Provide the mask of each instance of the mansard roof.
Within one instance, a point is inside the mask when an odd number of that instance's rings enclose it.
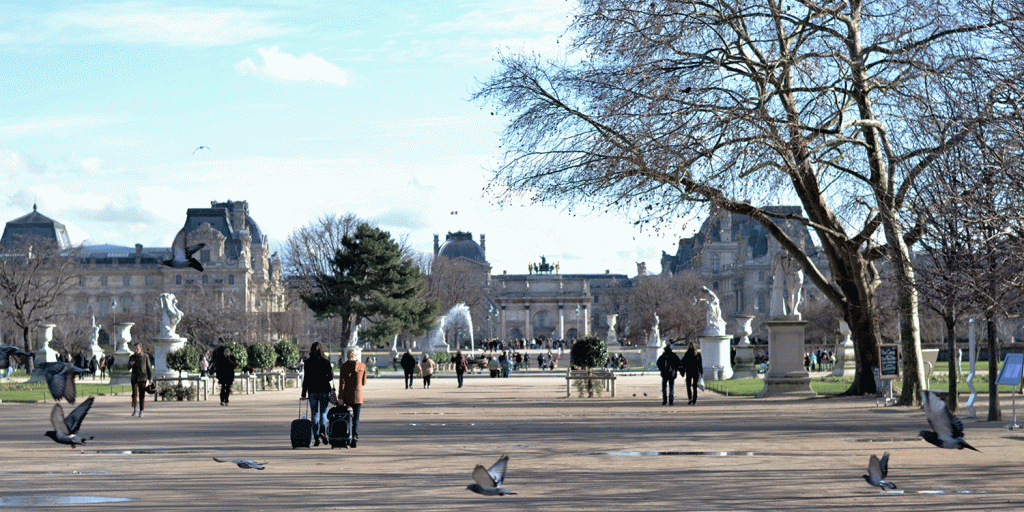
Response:
[[[33,212],[8,222],[0,239],[0,245],[10,246],[18,242],[18,238],[37,237],[52,241],[57,244],[60,249],[66,249],[72,246],[66,228],[63,224],[38,213],[37,206],[33,204]]]

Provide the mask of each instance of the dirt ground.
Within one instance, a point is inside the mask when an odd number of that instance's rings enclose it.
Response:
[[[1010,396],[1003,401],[1004,422],[986,422],[984,406],[973,420],[962,407],[967,440],[983,453],[937,449],[917,437],[929,425],[918,407],[879,407],[872,398],[796,399],[750,399],[703,393],[696,406],[685,406],[685,395],[674,407],[661,406],[658,376],[621,376],[615,398],[566,398],[565,380],[559,374],[502,379],[467,378],[465,388],[457,389],[454,378],[436,377],[431,389],[405,389],[400,378],[372,378],[367,386],[358,449],[291,449],[288,425],[299,413],[298,389],[233,396],[230,407],[220,407],[216,398],[206,402],[160,402],[148,404],[145,418],[132,418],[129,396],[99,396],[80,432],[96,439],[74,450],[43,437],[52,403],[0,405],[0,508],[17,510],[115,498],[128,501],[74,505],[75,510],[281,510],[311,507],[320,510],[480,510],[485,509],[556,511],[567,510],[836,511],[863,510],[940,511],[1024,509],[1024,432],[1005,428],[1012,418]],[[466,491],[475,464],[491,465],[502,453],[511,456],[505,485],[515,496],[485,497]],[[863,481],[869,455],[891,452],[889,479],[900,487],[898,492],[881,493]],[[266,471],[248,470],[212,461],[212,457],[268,461]]]

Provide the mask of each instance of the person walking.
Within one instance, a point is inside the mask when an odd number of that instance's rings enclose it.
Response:
[[[695,405],[697,398],[697,393],[698,383],[703,374],[703,368],[702,357],[700,351],[696,349],[696,343],[691,341],[688,346],[688,348],[681,361],[682,370],[685,374],[686,388],[687,386],[688,405]]]
[[[209,362],[209,350],[203,352],[199,365],[200,371],[200,377],[204,378],[208,376]]]
[[[358,439],[358,429],[361,407],[363,403],[363,391],[367,378],[367,369],[365,364],[360,362],[360,349],[357,347],[347,348],[347,360],[339,367],[339,377],[338,394],[340,402],[352,409],[352,439],[349,445],[350,448],[356,448]]]
[[[456,374],[459,389],[463,386],[464,379],[464,375],[468,369],[468,362],[465,356],[458,350],[452,360]]]
[[[327,411],[329,406],[331,387],[334,377],[332,366],[324,350],[321,342],[317,341],[311,345],[309,356],[306,361],[300,400],[308,400],[312,417],[314,446],[319,446],[322,442],[328,445],[327,434]]]
[[[422,354],[422,360],[420,364],[421,375],[423,380],[423,385],[424,389],[429,389],[432,374],[436,368],[436,363],[431,359],[427,353]]]
[[[141,343],[135,343],[134,348],[134,353],[128,357],[128,367],[130,370],[130,380],[132,391],[132,404],[133,410],[132,417],[136,416],[140,417],[143,415],[145,403],[146,388],[149,381],[153,379],[151,361],[148,354],[142,351]]]
[[[234,379],[234,373],[239,363],[232,354],[230,349],[225,347],[220,357],[215,364],[216,376],[221,387],[220,394],[221,405],[225,406],[229,405],[229,397]]]
[[[677,376],[681,362],[678,356],[672,351],[671,346],[666,345],[661,355],[657,360],[656,364],[661,374],[661,387],[663,398],[662,405],[674,406],[674,382]]]
[[[414,371],[417,365],[415,358],[408,349],[403,355],[400,362],[404,372],[405,378],[405,386],[407,390],[412,387],[414,376]]]

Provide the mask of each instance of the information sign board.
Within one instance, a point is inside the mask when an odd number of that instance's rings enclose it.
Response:
[[[895,379],[899,377],[899,344],[879,344],[879,379]]]

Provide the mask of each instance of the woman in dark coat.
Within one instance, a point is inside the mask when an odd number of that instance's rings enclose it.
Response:
[[[702,377],[703,369],[702,357],[699,350],[697,350],[695,342],[690,342],[688,348],[681,361],[681,371],[685,372],[685,377],[688,400],[688,405],[695,405],[697,398],[697,391],[699,379]]]
[[[459,389],[463,386],[464,375],[468,369],[468,362],[465,356],[458,350],[452,360],[455,369]]]
[[[330,402],[329,397],[334,376],[331,364],[320,342],[314,342],[310,348],[310,354],[304,364],[304,375],[300,400],[307,399],[307,392],[313,423],[314,446],[319,446],[322,442],[328,445],[327,434],[327,413]]]
[[[221,356],[216,363],[216,375],[221,387],[220,395],[221,405],[227,406],[229,402],[229,397],[234,379],[234,372],[238,365],[237,361],[228,348],[224,348]]]

